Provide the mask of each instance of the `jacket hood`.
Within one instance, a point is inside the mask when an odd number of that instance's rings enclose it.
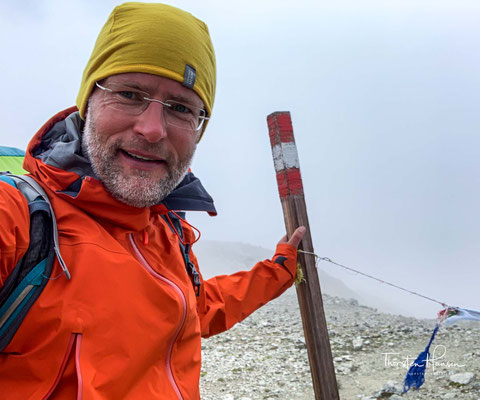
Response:
[[[81,139],[84,123],[80,117],[76,107],[71,107],[55,115],[37,132],[28,145],[24,162],[24,168],[29,172],[49,190],[56,192],[59,196],[71,202],[86,212],[110,223],[120,225],[129,230],[138,231],[146,227],[152,213],[166,214],[169,210],[178,211],[205,211],[212,215],[216,215],[213,200],[193,173],[189,172],[180,183],[160,204],[147,208],[138,208],[127,205],[117,200],[106,190],[101,182],[95,175],[88,159],[82,152]]]

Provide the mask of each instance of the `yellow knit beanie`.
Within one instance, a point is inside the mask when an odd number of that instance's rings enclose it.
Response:
[[[216,68],[214,51],[206,24],[186,12],[174,7],[162,4],[129,2],[116,7],[110,15],[99,35],[89,61],[84,71],[77,101],[80,116],[84,119],[88,99],[95,83],[109,76],[129,72],[140,72],[158,75],[177,81],[194,90],[203,101],[209,116],[211,115],[214,101],[216,80]]]

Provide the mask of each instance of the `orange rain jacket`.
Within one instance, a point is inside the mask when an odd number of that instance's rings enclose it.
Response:
[[[141,209],[128,206],[113,198],[95,177],[80,149],[82,123],[74,107],[56,115],[42,127],[29,144],[24,166],[43,186],[50,198],[57,218],[61,253],[72,275],[71,281],[66,278],[56,259],[51,280],[30,310],[13,339],[0,355],[0,391],[2,399],[186,399],[199,399],[199,381],[201,362],[201,336],[206,337],[225,331],[292,285],[296,269],[296,248],[287,244],[278,245],[274,259],[257,263],[252,270],[202,281],[200,295],[196,296],[179,247],[178,239],[162,217],[169,209],[204,210],[215,213],[210,197],[191,174],[158,206]],[[29,240],[29,213],[25,199],[16,189],[2,182],[0,188],[0,285],[27,250]],[[193,231],[184,223],[186,241],[193,242]]]

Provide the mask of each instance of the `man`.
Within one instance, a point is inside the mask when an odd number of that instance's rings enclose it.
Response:
[[[53,277],[29,312],[13,339],[0,355],[0,385],[3,399],[199,399],[199,388],[201,336],[206,337],[225,331],[292,285],[296,271],[296,249],[305,231],[300,227],[289,241],[282,238],[272,259],[259,263],[250,271],[203,281],[199,273],[197,261],[190,249],[195,240],[194,230],[182,217],[184,211],[201,210],[216,214],[212,199],[188,169],[196,147],[211,115],[215,88],[215,59],[207,28],[203,23],[184,11],[161,4],[125,3],[114,10],[100,34],[82,79],[77,105],[59,113],[49,120],[33,138],[28,147],[24,167],[45,189],[54,208],[59,230],[61,252],[71,276],[71,280],[66,279],[58,262],[54,264]],[[1,231],[0,279],[2,283],[26,251],[29,243],[29,215],[26,200],[14,187],[1,183],[0,199]]]

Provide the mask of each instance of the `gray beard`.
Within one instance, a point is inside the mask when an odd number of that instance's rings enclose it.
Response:
[[[91,117],[93,113],[89,106],[82,138],[82,146],[84,153],[89,159],[94,172],[109,193],[118,200],[128,205],[139,208],[149,207],[160,203],[182,180],[186,174],[191,163],[195,149],[182,161],[168,155],[165,157],[168,167],[168,175],[155,182],[151,177],[149,172],[140,170],[130,175],[125,175],[121,167],[116,160],[121,147],[121,141],[114,142],[108,149],[97,133],[95,124]],[[137,144],[139,146],[144,145],[140,139]]]

